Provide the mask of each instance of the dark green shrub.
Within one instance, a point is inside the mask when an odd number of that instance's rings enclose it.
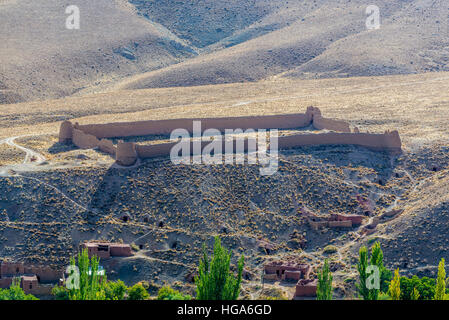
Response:
[[[158,300],[190,300],[193,298],[189,295],[185,295],[178,291],[168,286],[163,286],[158,292]]]
[[[128,300],[146,300],[149,298],[149,294],[142,284],[138,283],[128,289]]]

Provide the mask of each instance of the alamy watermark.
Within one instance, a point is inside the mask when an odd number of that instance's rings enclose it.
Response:
[[[170,136],[170,141],[177,142],[171,149],[170,154],[170,158],[173,164],[203,164],[207,165],[228,164],[245,164],[245,155],[247,164],[257,164],[261,165],[260,174],[265,176],[274,174],[278,168],[278,129],[272,129],[268,131],[264,129],[248,129],[244,131],[241,129],[225,129],[223,135],[221,130],[210,128],[202,132],[201,127],[201,121],[193,121],[193,126],[192,137],[188,130],[180,128],[173,131]]]
[[[80,10],[78,6],[74,5],[71,5],[66,8],[65,12],[68,16],[69,15],[66,19],[66,23],[65,25],[67,30],[79,30],[80,28]]]
[[[380,29],[381,24],[380,17],[380,9],[378,6],[374,5],[369,5],[366,9],[366,13],[368,16],[366,20],[366,26],[368,30],[375,30]]]
[[[366,280],[365,284],[367,289],[371,290],[373,289],[380,290],[380,270],[378,266],[374,265],[369,265],[366,270],[366,273],[369,274],[369,275]]]

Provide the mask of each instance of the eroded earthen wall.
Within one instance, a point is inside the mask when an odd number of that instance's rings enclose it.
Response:
[[[89,149],[97,147],[100,141],[93,135],[89,134],[87,134],[81,130],[77,129],[73,129],[73,133],[72,140],[73,144],[82,149]]]
[[[111,256],[123,257],[132,256],[132,250],[130,245],[115,244],[111,244],[110,247],[110,252]]]
[[[4,276],[11,275],[21,274],[25,273],[24,266],[22,263],[4,262],[2,262],[0,268],[0,276]]]
[[[98,148],[102,151],[111,155],[115,155],[116,153],[116,148],[111,140],[103,139],[100,140],[98,144]]]
[[[7,278],[0,278],[0,288],[5,289],[10,287],[12,283],[13,279],[14,278],[11,277]]]
[[[349,124],[343,121],[323,118],[319,109],[314,107],[308,107],[305,114],[299,114],[219,118],[157,120],[120,123],[95,124],[87,125],[73,125],[68,121],[62,122],[60,132],[60,142],[66,142],[71,139],[74,144],[80,148],[87,149],[98,147],[101,151],[111,154],[115,154],[118,163],[124,165],[133,165],[138,158],[151,158],[169,155],[176,142],[142,146],[129,142],[121,142],[115,147],[112,142],[104,138],[138,136],[156,134],[169,134],[176,129],[185,129],[192,134],[194,121],[201,121],[201,131],[203,132],[208,129],[216,129],[222,131],[229,129],[233,130],[238,129],[269,129],[274,128],[283,129],[305,127],[312,124],[318,129],[326,129],[338,132],[315,134],[302,134],[279,137],[278,147],[281,149],[317,145],[356,145],[376,150],[384,150],[396,153],[401,153],[401,140],[397,131],[381,134],[359,133],[357,129],[351,134]],[[248,142],[245,138],[244,152],[248,151]],[[201,150],[210,143],[203,141]],[[191,141],[190,154],[194,154],[194,149]],[[222,153],[227,149],[223,140]],[[233,149],[235,151],[235,140]]]
[[[170,155],[172,148],[178,144],[178,142],[172,142],[168,143],[149,145],[135,145],[138,157],[143,159],[148,158],[152,158]],[[255,138],[244,138],[239,142],[236,140],[226,141],[223,139],[220,144],[221,144],[221,152],[219,153],[225,154],[226,150],[233,150],[233,154],[237,149],[237,147],[244,152],[248,152],[248,150],[257,151],[257,144]],[[189,156],[194,155],[201,154],[206,146],[210,145],[211,141],[202,141],[201,144],[200,152],[195,152],[194,141],[189,141]],[[218,150],[214,150],[215,153]]]
[[[401,153],[401,144],[397,130],[396,132],[381,134],[357,133],[334,133],[312,134],[303,134],[279,137],[278,145],[280,149],[291,148],[303,146],[322,145],[355,145],[377,150],[385,150],[394,153]]]
[[[350,127],[348,123],[344,121],[325,118],[321,116],[314,116],[313,119],[313,125],[316,129],[321,130],[325,129],[333,131],[342,132],[347,132],[347,133],[351,132]]]
[[[41,282],[54,282],[58,281],[61,277],[63,272],[63,269],[59,270],[44,266],[25,266],[25,273],[28,274],[35,274],[38,278],[40,283]]]
[[[191,133],[193,130],[193,121],[201,121],[201,130],[214,129],[222,131],[229,129],[268,129],[272,128],[283,129],[304,127],[311,124],[312,116],[309,112],[305,114],[275,115],[220,118],[186,119],[154,120],[136,122],[116,123],[101,124],[81,125],[77,128],[84,132],[95,136],[98,138],[124,137],[160,134],[170,134],[173,130],[181,128],[187,130]]]

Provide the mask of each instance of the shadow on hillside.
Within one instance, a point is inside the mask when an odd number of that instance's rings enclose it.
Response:
[[[53,155],[60,153],[67,152],[78,149],[73,143],[67,144],[56,142],[49,148],[48,149],[48,153],[52,154]]]
[[[309,146],[291,149],[281,150],[280,154],[286,157],[292,157],[299,156],[302,158],[308,158],[311,164],[312,165],[322,163],[320,164],[334,166],[337,168],[351,168],[363,167],[371,169],[375,171],[377,175],[385,179],[388,179],[392,176],[396,166],[395,157],[387,152],[371,150],[363,147],[348,145],[327,145],[323,146]]]

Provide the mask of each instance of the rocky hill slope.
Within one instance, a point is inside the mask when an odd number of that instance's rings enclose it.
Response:
[[[448,14],[449,4],[442,0],[376,1],[380,11],[381,25],[379,30],[367,30],[367,3],[361,0],[269,1],[238,1],[234,0],[216,1],[153,1],[133,0],[97,1],[77,0],[70,3],[79,7],[81,22],[80,30],[65,29],[66,7],[56,0],[30,1],[2,0],[0,4],[0,37],[2,44],[0,51],[0,103],[7,103],[65,96],[105,90],[112,88],[136,89],[155,87],[187,86],[260,80],[272,77],[315,78],[402,74],[449,70]]]

